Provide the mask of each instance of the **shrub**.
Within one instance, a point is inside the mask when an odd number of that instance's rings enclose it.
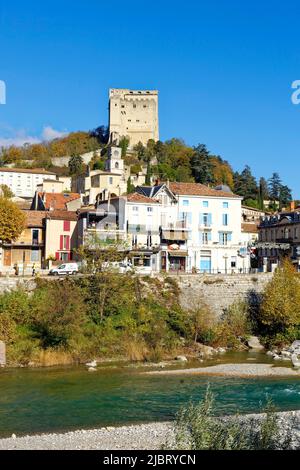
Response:
[[[236,302],[226,309],[220,321],[216,326],[214,330],[215,335],[214,335],[213,345],[224,346],[231,348],[239,348],[241,345],[241,341],[244,341],[251,333],[252,326],[249,317],[247,303],[240,301]]]
[[[261,305],[256,319],[258,331],[259,329],[263,336],[267,338],[270,343],[273,341],[288,342],[292,339],[297,339],[294,335],[300,326],[300,291],[299,278],[292,265],[288,260],[285,260],[281,268],[277,269],[272,279],[268,284],[263,292]]]
[[[208,386],[204,399],[200,403],[196,404],[191,403],[181,409],[177,414],[174,428],[175,434],[175,442],[171,444],[168,441],[163,448],[172,448],[172,450],[266,450],[289,449],[291,446],[291,426],[283,437],[278,421],[278,418],[269,399],[266,408],[261,411],[266,414],[260,418],[245,419],[241,416],[236,415],[231,417],[221,418],[215,417],[214,401],[214,397]]]

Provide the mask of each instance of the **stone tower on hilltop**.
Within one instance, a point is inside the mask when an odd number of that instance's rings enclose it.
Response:
[[[141,141],[145,146],[149,139],[159,140],[158,105],[158,90],[140,90],[118,89],[110,89],[109,94],[109,120],[110,142],[117,145],[121,136],[127,136],[130,140],[129,147],[131,148]]]

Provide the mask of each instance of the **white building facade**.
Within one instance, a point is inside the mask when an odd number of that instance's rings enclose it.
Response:
[[[149,196],[156,198],[161,202],[161,271],[199,272],[204,273],[220,273],[247,272],[250,266],[247,242],[242,240],[241,229],[241,198],[228,191],[212,189],[200,184],[190,183],[171,183],[167,185],[161,185],[153,188],[139,187],[137,191]]]
[[[42,184],[45,179],[50,180],[48,179],[56,180],[56,174],[42,169],[27,169],[9,168],[5,167],[0,169],[0,185],[5,185],[12,191],[15,196],[26,198],[32,198],[36,191],[38,186]]]

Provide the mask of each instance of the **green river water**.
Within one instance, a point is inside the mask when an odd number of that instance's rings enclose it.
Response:
[[[139,372],[150,369],[125,365],[109,365],[99,366],[97,372],[89,373],[85,366],[35,369],[0,369],[0,436],[8,436],[12,434],[27,434],[54,431],[62,431],[76,429],[169,420],[173,419],[178,408],[190,400],[196,401],[202,398],[208,382],[216,396],[217,413],[222,414],[241,412],[259,412],[261,402],[265,401],[266,393],[270,396],[279,410],[300,409],[300,378],[233,378],[194,376],[158,376],[144,375]],[[208,362],[211,365],[222,362],[271,362],[267,356],[244,353],[237,353],[224,356],[220,359]]]

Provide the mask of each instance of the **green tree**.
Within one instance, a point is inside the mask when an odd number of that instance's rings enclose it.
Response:
[[[268,182],[270,199],[273,201],[279,201],[280,195],[280,191],[282,184],[281,179],[278,173],[274,172]]]
[[[81,174],[83,171],[83,159],[80,155],[74,154],[72,154],[70,158],[68,166],[69,166],[69,170],[71,175],[77,176]]]
[[[130,194],[134,192],[135,191],[135,187],[131,181],[131,177],[129,177],[127,181],[127,194]]]
[[[272,279],[266,287],[263,293],[258,319],[261,324],[266,327],[265,330],[268,334],[275,335],[278,333],[285,333],[291,327],[299,327],[300,323],[300,294],[299,277],[290,261],[285,258],[281,267],[277,269]]]
[[[121,147],[122,151],[122,158],[124,159],[126,156],[127,150],[129,146],[130,140],[129,138],[124,136],[120,139],[119,146]]]
[[[0,241],[4,242],[8,242],[16,240],[21,234],[25,227],[26,217],[24,213],[11,201],[3,197],[0,197]]]
[[[213,164],[211,160],[210,161],[210,156],[209,152],[204,144],[198,144],[198,146],[194,147],[194,151],[191,160],[191,170],[196,182],[204,184],[212,183],[214,182],[213,169]]]
[[[269,200],[269,193],[268,184],[265,178],[263,177],[261,177],[259,181],[258,194],[258,206],[262,211],[264,208],[264,201]]]
[[[285,185],[281,185],[280,190],[279,196],[280,206],[281,207],[288,205],[292,200],[292,195],[291,191],[289,187]]]
[[[252,199],[255,200],[257,199],[257,193],[258,191],[255,177],[252,175],[250,167],[247,164],[244,169],[240,174],[237,171],[234,175],[234,192],[239,195],[243,196],[244,200]]]
[[[151,166],[149,162],[147,165],[147,171],[145,179],[145,185],[150,186],[151,182],[151,174],[152,176]]]

